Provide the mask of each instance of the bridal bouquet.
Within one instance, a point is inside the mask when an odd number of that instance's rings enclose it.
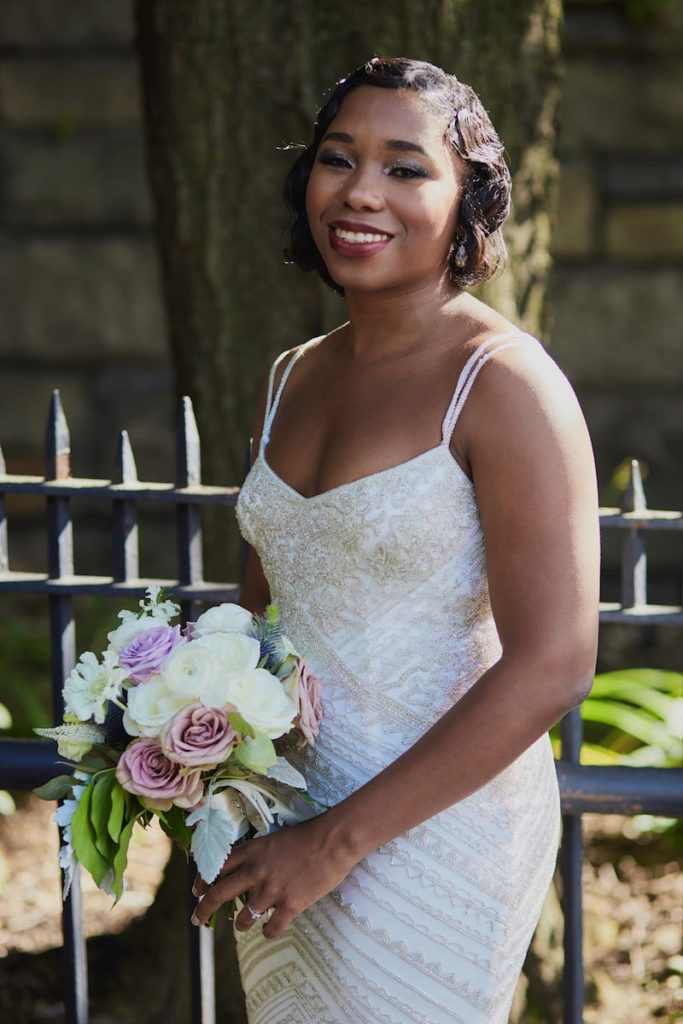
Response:
[[[163,831],[192,856],[203,879],[212,883],[235,842],[305,818],[322,809],[307,795],[305,778],[286,758],[282,751],[314,744],[321,720],[320,684],[282,631],[277,606],[270,604],[262,617],[229,602],[210,609],[184,627],[170,624],[180,611],[178,604],[162,599],[161,588],[153,585],[139,603],[141,612],[120,611],[121,624],[106,636],[110,643],[99,660],[93,652],[84,653],[64,684],[65,719],[61,727],[34,731],[57,741],[59,754],[68,760],[71,773],[58,776],[36,791],[39,797],[62,800],[53,818],[64,829],[60,863],[65,873],[65,896],[77,861],[91,874],[96,884],[119,900],[123,892],[128,846],[136,823],[146,826],[157,816]]]

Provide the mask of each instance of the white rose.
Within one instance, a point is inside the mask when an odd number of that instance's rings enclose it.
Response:
[[[118,654],[141,633],[147,630],[166,623],[165,619],[146,615],[138,617],[130,613],[133,617],[124,619],[120,626],[106,635],[109,642],[109,650]]]
[[[233,677],[227,680],[226,690],[227,702],[235,707],[239,714],[258,732],[262,732],[272,740],[289,731],[298,712],[297,706],[285,693],[278,679],[264,669],[256,668],[239,677]]]
[[[209,648],[194,641],[177,646],[166,659],[160,673],[168,689],[188,702],[203,699],[203,695],[214,687],[218,680],[220,664],[215,652]]]
[[[166,723],[182,708],[190,704],[191,700],[170,690],[161,676],[155,675],[145,682],[128,691],[128,705],[123,717],[123,726],[130,735],[158,737]]]
[[[253,616],[249,611],[234,603],[224,603],[205,611],[196,621],[194,625],[194,636],[197,637],[215,633],[232,633],[247,634],[251,629],[253,622]]]

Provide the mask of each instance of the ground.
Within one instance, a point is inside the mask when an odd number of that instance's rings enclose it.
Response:
[[[584,868],[586,1003],[585,1024],[672,1024],[681,1017],[683,994],[681,936],[683,917],[683,857],[674,837],[638,833],[629,817],[584,815],[586,858]],[[0,991],[3,986],[3,963],[13,950],[36,954],[59,945],[60,938],[60,883],[57,865],[57,830],[49,821],[54,806],[31,796],[23,798],[16,813],[0,822]],[[129,857],[129,887],[117,909],[111,910],[112,899],[97,891],[89,878],[84,881],[86,934],[90,937],[122,930],[134,918],[143,915],[154,898],[169,852],[169,842],[158,830],[138,830]],[[30,1022],[61,1021],[61,1006],[37,999]],[[517,1016],[519,1024],[531,1024],[532,1017],[522,1009]],[[534,1024],[557,1024],[557,1020],[532,1015]],[[553,893],[548,902],[548,921],[553,917]],[[100,1024],[125,1024],[109,1017]],[[91,971],[91,985],[98,984]]]

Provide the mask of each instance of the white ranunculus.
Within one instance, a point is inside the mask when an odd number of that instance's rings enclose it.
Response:
[[[202,700],[205,693],[213,688],[218,680],[220,669],[220,660],[212,649],[192,640],[175,648],[165,660],[160,673],[168,689],[187,701]]]
[[[227,681],[226,690],[227,701],[256,731],[265,733],[269,738],[274,739],[289,731],[298,712],[297,706],[285,693],[279,680],[264,669],[256,668],[238,677],[232,677]]]
[[[260,658],[260,642],[254,638],[238,633],[211,633],[192,641],[187,647],[195,647],[211,656],[216,667],[216,675],[213,684],[205,688],[198,698],[208,707],[224,707],[227,700],[227,688],[232,680],[240,678],[256,669]]]
[[[73,715],[80,721],[85,722],[93,718],[97,723],[102,724],[106,715],[108,702],[116,698],[120,695],[126,675],[125,671],[117,666],[116,656],[112,652],[106,651],[101,664],[93,652],[83,652],[78,662],[65,681],[63,692],[66,713]]]
[[[150,615],[137,616],[129,612],[118,628],[108,633],[107,638],[109,642],[108,650],[117,655],[142,632],[166,623],[166,619]],[[119,613],[119,617],[123,617],[124,613]]]
[[[197,637],[215,633],[231,633],[248,634],[253,624],[253,616],[248,610],[234,603],[223,603],[218,606],[209,609],[198,617],[194,625],[194,636]]]
[[[130,735],[137,736],[157,737],[170,719],[181,709],[191,703],[192,699],[170,690],[161,676],[155,675],[142,684],[128,690],[128,706],[123,718],[123,726]]]

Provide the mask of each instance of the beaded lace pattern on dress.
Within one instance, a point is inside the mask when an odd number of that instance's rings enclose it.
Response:
[[[292,354],[273,397],[276,362],[271,371],[262,440],[258,454],[240,492],[236,510],[241,532],[259,555],[286,632],[323,680],[324,721],[315,748],[304,752],[299,763],[313,794],[329,805],[344,799],[404,752],[500,658],[501,649],[489,601],[482,530],[474,485],[452,456],[449,445],[459,414],[479,371],[495,353],[514,345],[541,344],[530,335],[514,332],[486,339],[465,364],[443,422],[441,443],[410,460],[309,497],[299,494],[271,469],[264,454],[287,377],[306,346]],[[235,935],[250,1024],[506,1024],[516,984],[554,871],[561,822],[558,785],[549,737],[545,733],[506,769],[479,791],[377,849],[353,868],[338,888],[306,910],[279,939],[264,939],[260,924]]]

